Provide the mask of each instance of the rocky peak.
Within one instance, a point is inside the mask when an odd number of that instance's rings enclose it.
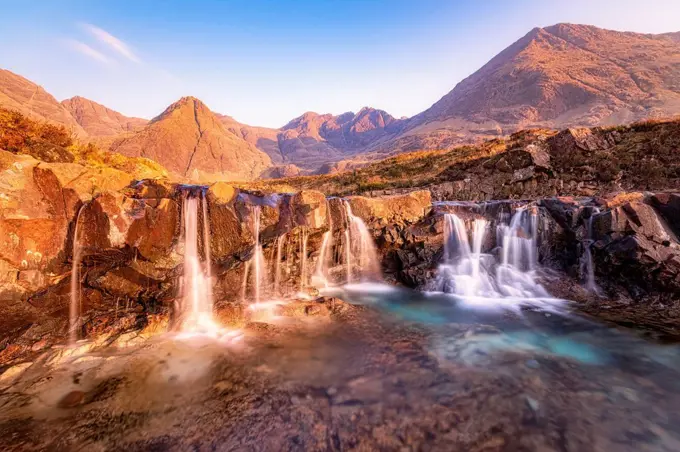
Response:
[[[226,127],[218,117],[201,101],[195,97],[187,96],[170,105],[165,111],[155,118],[142,130],[133,136],[114,142],[111,149],[125,155],[149,157],[161,163],[169,169],[181,175],[203,179],[218,176],[239,180],[256,178],[272,163],[267,155]]]
[[[604,125],[632,121],[652,116],[670,115],[677,112],[676,106],[680,103],[680,75],[667,69],[680,64],[680,46],[672,39],[676,36],[652,35],[606,30],[591,26],[562,23],[543,28],[535,28],[497,55],[479,70],[456,85],[454,89],[429,109],[414,118],[408,128],[424,129],[423,124],[435,122],[446,128],[475,133],[500,127],[504,131],[512,131],[528,127],[562,127]]]

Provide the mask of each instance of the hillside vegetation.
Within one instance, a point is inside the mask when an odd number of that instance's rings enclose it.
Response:
[[[343,196],[353,194],[365,194],[375,191],[422,187],[448,182],[468,180],[473,175],[490,183],[504,184],[505,180],[493,180],[493,176],[507,172],[516,180],[519,176],[515,172],[530,167],[541,173],[543,179],[557,179],[584,185],[605,187],[612,190],[623,189],[650,190],[676,186],[680,180],[680,119],[647,121],[617,127],[585,129],[568,129],[562,132],[540,129],[520,131],[504,139],[494,139],[475,146],[460,146],[448,151],[422,151],[403,154],[374,163],[362,168],[332,175],[306,176],[259,182],[247,185],[266,191],[292,191],[302,189],[320,190],[328,195]],[[541,158],[547,161],[539,162],[531,160]],[[527,156],[528,160],[523,160],[520,154]],[[558,194],[574,194],[564,191]]]
[[[150,178],[167,177],[168,173],[160,164],[145,158],[133,158],[100,149],[92,143],[82,144],[63,126],[31,119],[16,111],[0,108],[0,149],[16,154],[24,154],[32,156],[38,160],[50,163],[74,163],[93,168],[112,168],[132,174],[140,178]]]

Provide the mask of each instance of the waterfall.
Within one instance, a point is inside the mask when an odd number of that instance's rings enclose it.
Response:
[[[285,233],[277,238],[276,255],[275,267],[274,286],[274,296],[281,296],[280,286],[281,276],[281,265],[283,246],[287,237],[287,233]]]
[[[253,216],[252,221],[252,232],[255,239],[255,251],[251,261],[253,273],[253,281],[254,303],[257,304],[261,301],[263,293],[266,288],[266,262],[260,240],[260,236],[261,206],[253,206],[251,211]]]
[[[600,212],[600,208],[594,207],[590,210],[590,215],[586,220],[586,234],[585,238],[582,242],[583,250],[583,254],[581,260],[581,265],[585,275],[585,286],[588,291],[596,295],[600,295],[600,290],[595,281],[595,272],[591,249],[594,242],[593,235],[592,224],[594,215]]]
[[[209,222],[207,203],[207,196],[204,194],[202,198],[203,229],[203,238],[205,254],[206,266],[206,273],[209,280],[212,280],[211,257],[211,245],[210,240],[211,234]],[[211,295],[212,297],[212,290]]]
[[[332,259],[333,243],[333,224],[331,212],[329,207],[327,207],[328,217],[328,225],[329,229],[324,233],[319,256],[317,262],[315,272],[312,279],[313,284],[318,287],[328,287],[329,281],[329,260]]]
[[[267,272],[267,265],[259,235],[261,216],[261,206],[250,206],[251,226],[251,232],[255,240],[254,251],[251,258],[245,265],[244,276],[242,290],[242,300],[245,301],[247,297],[248,283],[249,276],[252,275],[251,279],[252,293],[252,300],[255,305],[259,304],[266,295],[268,275]]]
[[[346,231],[345,229],[344,236],[345,259],[346,277],[346,284],[350,284],[352,282],[351,275],[352,262],[351,255],[351,242],[349,222]]]
[[[382,273],[380,267],[380,261],[373,238],[368,228],[361,218],[354,215],[349,202],[343,199],[347,218],[348,226],[345,233],[345,237],[347,276],[347,283],[352,282],[353,272],[359,272],[359,279],[362,281],[378,281],[382,279]]]
[[[83,204],[78,210],[75,221],[72,248],[72,262],[70,288],[69,326],[69,342],[72,346],[78,340],[78,331],[82,309],[81,302],[80,272],[81,254],[81,245],[79,241],[79,220],[85,204]]]
[[[525,299],[550,297],[544,288],[534,280],[537,257],[537,211],[520,207],[513,215],[509,225],[501,223],[497,227],[496,235],[499,241],[500,260],[497,260],[493,255],[481,253],[489,228],[489,221],[479,218],[472,221],[472,247],[468,238],[468,229],[465,222],[455,214],[449,213],[444,215],[444,250],[443,257],[433,289],[458,295],[470,301],[479,301],[493,299]]]
[[[184,249],[183,267],[184,271],[181,281],[182,295],[181,329],[186,332],[199,333],[215,332],[216,327],[212,317],[213,304],[212,299],[212,281],[210,277],[210,261],[208,263],[210,235],[207,217],[205,213],[203,224],[204,248],[207,261],[201,264],[199,253],[199,234],[198,207],[199,199],[192,193],[187,193],[182,204]],[[204,213],[207,209],[204,204]]]

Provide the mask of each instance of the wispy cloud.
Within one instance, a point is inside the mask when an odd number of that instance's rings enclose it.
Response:
[[[104,64],[109,65],[113,64],[114,61],[105,55],[86,44],[80,41],[73,39],[67,39],[63,41],[67,46],[73,50],[78,52],[92,59]]]
[[[136,55],[126,43],[104,30],[91,24],[83,23],[80,25],[89,33],[98,40],[120,55],[131,61],[137,63],[141,63],[141,59]]]

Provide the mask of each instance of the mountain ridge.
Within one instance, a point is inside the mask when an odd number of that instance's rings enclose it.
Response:
[[[91,136],[95,137],[116,135],[122,133],[135,131],[146,125],[149,121],[142,118],[124,116],[120,113],[92,100],[79,96],[75,96],[60,102],[67,109],[82,128]]]

